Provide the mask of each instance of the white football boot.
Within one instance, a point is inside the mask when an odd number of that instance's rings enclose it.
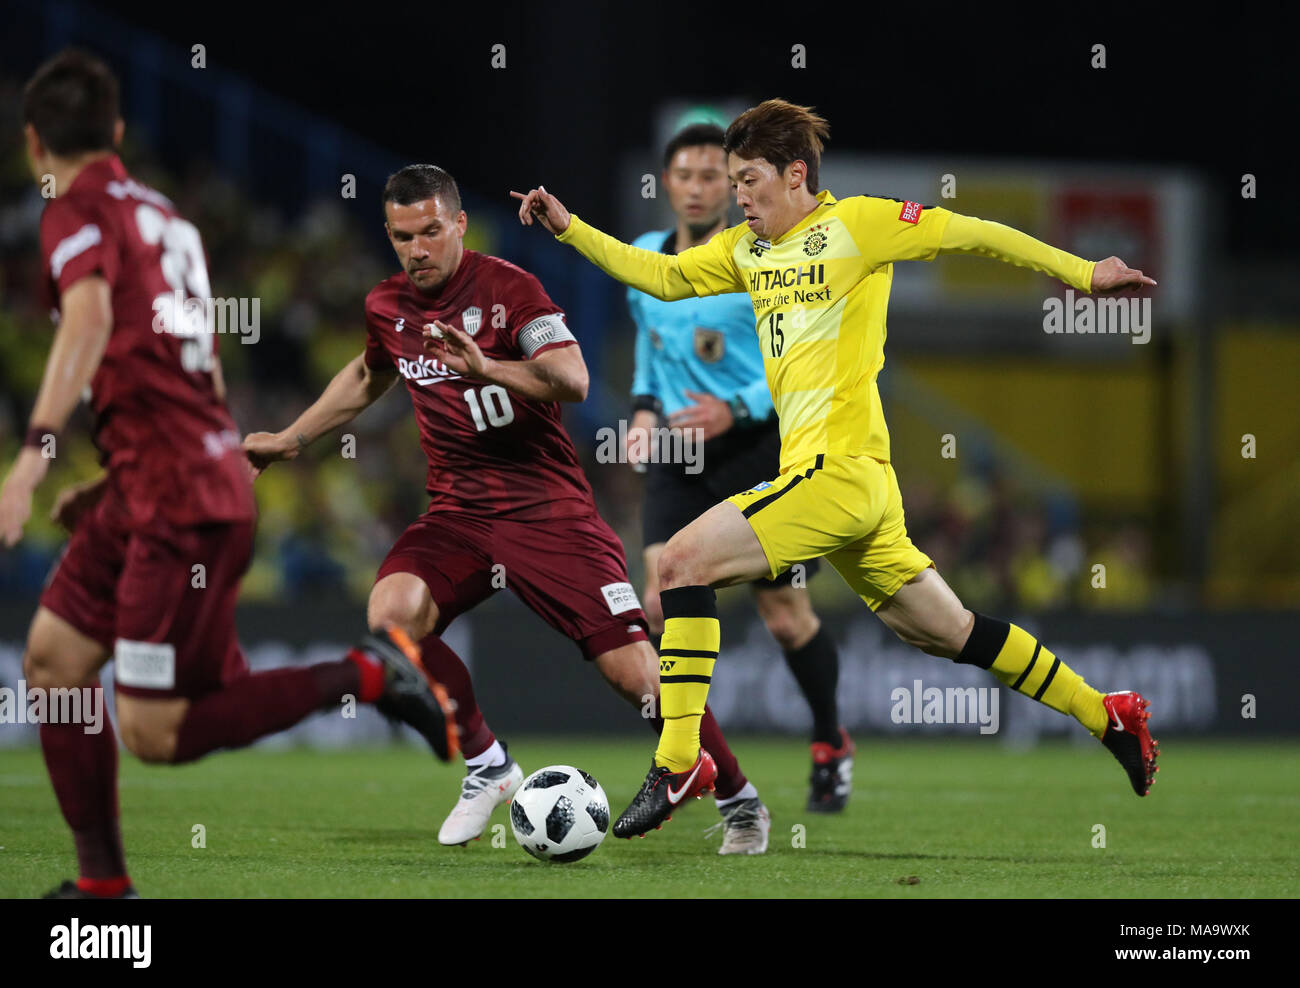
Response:
[[[719,827],[723,828],[723,842],[718,851],[719,855],[738,854],[763,854],[767,850],[771,824],[769,811],[758,797],[732,803],[719,809],[724,819],[712,828],[710,832]]]
[[[438,839],[442,845],[464,845],[482,835],[495,808],[510,801],[525,777],[519,764],[507,753],[505,762],[500,766],[476,768],[470,771],[463,781],[459,800],[440,828]]]

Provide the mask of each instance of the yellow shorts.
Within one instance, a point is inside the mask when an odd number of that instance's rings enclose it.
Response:
[[[873,611],[916,575],[934,563],[913,545],[906,532],[901,495],[892,465],[868,456],[821,454],[774,479],[726,499],[740,508],[759,540],[769,565],[771,579],[797,562],[823,556]]]

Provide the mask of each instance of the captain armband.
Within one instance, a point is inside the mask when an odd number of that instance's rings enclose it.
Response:
[[[531,359],[542,347],[559,342],[577,342],[565,323],[563,315],[558,313],[538,317],[526,324],[518,333],[518,343],[526,358]]]

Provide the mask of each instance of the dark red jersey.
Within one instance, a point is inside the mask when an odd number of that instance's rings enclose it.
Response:
[[[65,193],[50,201],[42,214],[41,237],[46,287],[52,307],[77,280],[96,273],[111,285],[113,325],[104,356],[91,382],[89,399],[95,414],[95,441],[116,490],[126,504],[133,524],[146,524],[157,516],[182,527],[209,522],[252,520],[255,514],[251,483],[235,423],[215,389],[216,341],[209,319],[211,294],[204,251],[197,229],[178,215],[167,198],[131,179],[115,155],[85,166]]]
[[[370,368],[395,368],[407,382],[419,427],[421,444],[429,464],[427,488],[432,498],[431,511],[442,507],[529,520],[577,516],[595,512],[594,500],[571,440],[562,425],[560,403],[526,399],[500,386],[463,378],[423,351],[423,327],[438,320],[465,330],[489,358],[512,361],[532,359],[549,349],[576,344],[559,310],[534,276],[499,258],[465,249],[459,267],[436,296],[425,296],[402,271],[377,285],[365,299],[368,334],[365,361]]]

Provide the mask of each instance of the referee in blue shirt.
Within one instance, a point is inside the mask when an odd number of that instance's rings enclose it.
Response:
[[[640,431],[664,427],[701,430],[704,441],[702,464],[647,462],[643,521],[646,586],[642,598],[653,635],[663,634],[663,619],[659,601],[658,560],[670,536],[720,501],[779,474],[780,436],[757,339],[751,302],[745,293],[664,302],[629,287],[627,303],[637,327],[632,423],[628,433],[628,460],[658,445]],[[834,642],[822,626],[803,587],[819,566],[816,559],[795,565],[775,579],[754,582],[756,607],[779,646],[813,713],[812,771],[808,810],[837,812],[845,806],[851,786],[853,744],[837,719],[838,656]],[[731,189],[721,127],[698,123],[679,132],[666,147],[661,185],[678,220],[674,230],[649,232],[636,240],[633,246],[673,254],[703,243],[726,228]]]

